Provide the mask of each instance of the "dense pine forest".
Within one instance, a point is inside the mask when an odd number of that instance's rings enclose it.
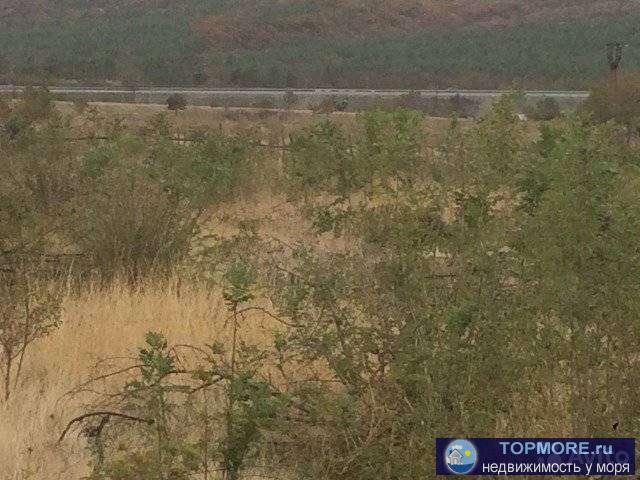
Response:
[[[640,10],[627,2],[491,1],[450,2],[413,0],[361,2],[226,0],[88,2],[82,1],[50,2],[20,2],[0,0],[0,83],[55,83],[72,82],[104,84],[107,80],[125,84],[266,87],[459,88],[500,88],[517,84],[525,88],[586,89],[606,71],[605,44],[613,40],[629,43],[622,66],[632,70],[640,64],[637,30]]]

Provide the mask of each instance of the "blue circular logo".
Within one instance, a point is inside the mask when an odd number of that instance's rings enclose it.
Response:
[[[459,439],[449,443],[445,449],[444,456],[445,464],[450,472],[456,474],[467,474],[473,470],[477,462],[478,457],[476,448],[472,443],[467,440]]]

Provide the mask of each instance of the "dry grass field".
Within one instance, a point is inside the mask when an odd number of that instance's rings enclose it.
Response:
[[[122,122],[123,126],[132,131],[139,131],[155,116],[161,113],[165,113],[177,130],[185,132],[194,131],[221,131],[225,133],[258,133],[267,141],[278,143],[292,132],[311,125],[323,118],[328,118],[340,125],[351,126],[355,123],[356,114],[348,112],[337,112],[329,114],[317,114],[310,110],[287,110],[250,108],[189,106],[183,111],[176,113],[169,112],[165,105],[141,104],[91,103],[90,105],[104,120]],[[87,130],[87,111],[82,115],[78,115],[73,102],[57,102],[57,107],[61,113],[73,117],[73,127],[80,135],[93,133]],[[451,119],[438,117],[425,117],[424,122],[425,130],[429,133],[428,142],[435,144],[451,124]],[[465,119],[459,119],[462,126],[470,125],[472,121]]]
[[[70,295],[64,301],[63,323],[60,329],[35,345],[27,361],[25,372],[13,397],[0,411],[0,479],[5,480],[24,480],[31,479],[54,480],[78,479],[87,474],[86,440],[76,428],[60,446],[56,441],[68,420],[81,413],[84,403],[92,397],[84,393],[81,399],[66,394],[87,379],[96,364],[100,362],[100,371],[115,369],[132,361],[116,357],[134,357],[145,333],[151,330],[164,333],[171,342],[199,344],[205,338],[227,342],[230,334],[230,326],[225,324],[228,316],[219,293],[195,286],[182,286],[179,296],[175,285],[161,286],[149,285],[132,291],[126,284],[116,283],[106,290],[89,290],[78,297]],[[255,313],[243,324],[241,334],[248,341],[260,343],[270,338],[274,326],[267,318]],[[103,384],[96,389],[107,387]]]

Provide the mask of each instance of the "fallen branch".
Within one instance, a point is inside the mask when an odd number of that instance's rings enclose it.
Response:
[[[58,440],[58,444],[62,442],[66,435],[74,424],[81,422],[85,419],[98,416],[107,417],[115,417],[123,419],[141,423],[151,424],[154,422],[151,420],[142,418],[120,413],[116,412],[108,411],[100,411],[98,412],[93,412],[84,414],[74,418],[67,425],[61,434]]]

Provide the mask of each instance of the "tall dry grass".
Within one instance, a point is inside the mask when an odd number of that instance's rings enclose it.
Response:
[[[200,285],[180,285],[176,282],[164,286],[149,284],[133,290],[123,282],[116,282],[105,290],[90,287],[80,296],[69,295],[64,299],[63,325],[48,337],[33,344],[30,348],[23,373],[10,400],[0,407],[0,480],[63,480],[78,479],[87,474],[86,440],[77,427],[59,446],[56,441],[69,419],[85,411],[92,397],[87,394],[74,396],[64,395],[90,376],[96,363],[108,358],[135,356],[137,347],[142,344],[145,333],[151,330],[165,334],[170,342],[200,344],[210,340],[229,341],[231,323],[224,327],[228,316],[220,292],[210,290]],[[271,332],[275,327],[268,318],[257,313],[248,317],[242,326],[242,335],[247,341],[261,343],[271,338]],[[109,361],[100,365],[101,370],[108,369]],[[114,364],[122,365],[123,359],[113,359]]]
[[[250,108],[216,108],[201,106],[189,106],[183,111],[176,115],[170,112],[165,105],[91,102],[88,105],[97,112],[98,116],[107,123],[121,123],[126,130],[132,132],[142,131],[155,115],[166,113],[171,124],[180,132],[197,131],[220,132],[227,134],[250,134],[266,143],[279,144],[292,133],[308,127],[325,118],[348,129],[356,128],[357,122],[357,114],[347,112],[336,112],[328,114],[316,114],[311,111],[301,110],[265,110]],[[100,134],[89,128],[88,114],[77,114],[73,102],[56,102],[57,110],[71,118],[73,131],[80,137]],[[424,127],[429,133],[427,145],[436,146],[451,126],[451,118],[433,117],[424,117]],[[465,129],[473,124],[470,119],[458,119],[458,124]]]

